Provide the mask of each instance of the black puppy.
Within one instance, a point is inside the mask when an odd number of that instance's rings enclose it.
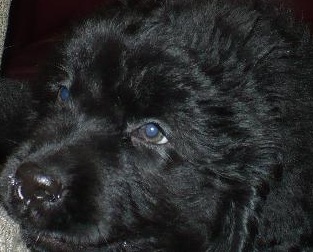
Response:
[[[196,1],[170,0],[166,1],[146,1],[134,7],[120,6],[82,23],[60,49],[59,58],[50,68],[51,72],[40,80],[49,98],[34,95],[33,101],[39,102],[38,125],[34,131],[9,158],[0,180],[2,199],[9,213],[21,223],[24,238],[33,251],[249,251],[313,251],[312,237],[313,151],[313,47],[310,37],[304,28],[295,24],[287,15],[261,1],[200,0]]]

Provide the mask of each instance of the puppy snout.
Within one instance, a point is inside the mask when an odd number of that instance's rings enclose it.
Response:
[[[24,163],[17,169],[15,178],[17,182],[15,185],[18,198],[28,204],[33,205],[48,203],[52,203],[60,199],[62,195],[62,185],[60,181],[55,177],[50,175],[46,175],[38,165],[34,163]]]

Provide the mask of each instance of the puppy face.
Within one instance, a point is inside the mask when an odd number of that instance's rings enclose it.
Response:
[[[211,201],[211,197],[221,197],[207,186],[208,183],[201,173],[199,160],[208,157],[206,149],[210,146],[208,139],[208,119],[200,104],[209,97],[210,79],[204,85],[196,72],[189,71],[189,62],[184,62],[169,49],[164,50],[156,45],[127,45],[122,37],[111,35],[112,31],[108,31],[86,42],[84,36],[75,38],[65,47],[62,65],[63,70],[55,74],[59,78],[48,82],[50,92],[55,94],[48,116],[41,121],[30,141],[24,144],[8,163],[7,173],[16,175],[10,183],[14,184],[9,191],[10,211],[20,219],[29,243],[36,248],[60,251],[64,250],[89,249],[96,247],[131,246],[138,242],[154,244],[160,239],[165,243],[157,246],[166,246],[172,229],[177,229],[177,237],[183,236],[187,229],[194,229],[195,234],[201,234],[201,219],[209,212],[213,221],[218,207],[213,203],[200,214],[198,213],[204,202]],[[163,232],[150,231],[156,223]],[[55,184],[56,191],[49,193],[49,184]],[[197,222],[198,227],[185,219],[195,216],[193,222]],[[182,219],[186,222],[184,226],[176,226]],[[97,24],[90,23],[84,32],[89,32],[90,27]]]
[[[249,86],[259,77],[248,66],[255,61],[254,54],[264,49],[251,46],[251,52],[245,47],[244,51],[238,50],[240,36],[229,37],[229,30],[222,36],[219,30],[207,27],[204,33],[199,23],[208,23],[215,12],[215,8],[210,15],[206,12],[192,18],[189,10],[176,15],[176,21],[166,18],[155,25],[154,18],[160,18],[158,12],[143,24],[141,19],[130,14],[106,21],[88,21],[73,32],[73,36],[63,47],[54,72],[43,82],[52,99],[29,141],[25,142],[8,161],[1,180],[4,201],[9,212],[17,218],[23,229],[24,237],[31,248],[37,251],[125,251],[203,251],[209,248],[227,251],[252,244],[256,232],[258,203],[268,175],[268,168],[277,165],[276,156],[270,151],[264,151],[268,146],[274,150],[275,129],[267,129],[265,123],[272,119],[263,111],[272,111],[262,98],[262,92]],[[195,34],[191,36],[185,29],[187,24],[185,20],[189,20],[188,26]],[[255,26],[247,21],[244,25]],[[42,105],[48,103],[43,98]]]

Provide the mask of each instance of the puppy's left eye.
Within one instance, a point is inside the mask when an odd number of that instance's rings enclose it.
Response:
[[[70,96],[70,92],[68,88],[64,86],[61,86],[58,92],[58,96],[61,101],[65,101],[64,102],[69,100]]]
[[[154,144],[160,145],[165,144],[169,141],[163,132],[163,131],[156,123],[147,123],[140,128],[139,131],[140,138],[141,138],[147,142]]]

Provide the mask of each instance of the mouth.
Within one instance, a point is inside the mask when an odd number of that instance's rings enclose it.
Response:
[[[153,236],[141,237],[128,237],[127,239],[120,237],[109,239],[103,237],[98,234],[92,233],[94,234],[76,235],[71,235],[63,233],[58,233],[38,231],[36,235],[35,232],[26,233],[25,229],[23,234],[28,247],[31,251],[44,252],[42,251],[57,252],[78,252],[82,251],[87,252],[104,252],[123,251],[128,252],[151,251],[151,247],[155,251],[163,251],[164,247],[159,245],[158,242],[159,242],[157,238]]]
[[[67,240],[57,237],[55,237],[48,235],[39,234],[36,238],[37,239],[29,239],[28,246],[36,251],[41,251],[41,250],[66,252],[75,251],[80,251],[84,250],[88,246],[81,244],[77,244],[73,242],[65,241]]]
[[[26,238],[28,247],[35,251],[65,252],[84,251],[84,252],[107,251],[124,251],[128,245],[126,241],[115,241],[109,242],[104,238],[80,237],[70,236],[62,234],[48,233],[38,232],[36,236],[32,236],[28,234],[23,234],[28,237]]]

